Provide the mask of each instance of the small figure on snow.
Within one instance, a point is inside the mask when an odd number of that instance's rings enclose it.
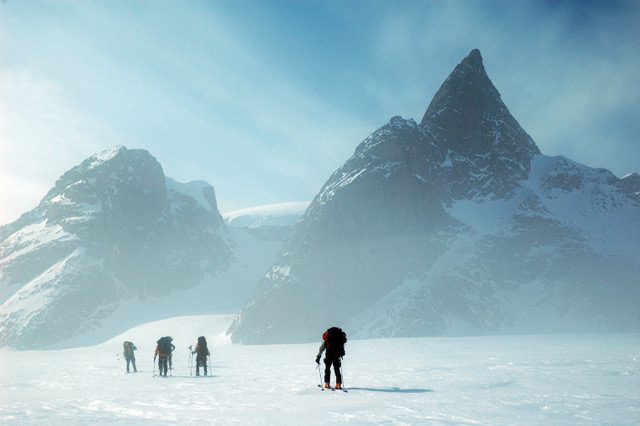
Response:
[[[164,375],[166,378],[168,369],[172,367],[171,362],[172,351],[175,349],[175,345],[172,344],[172,339],[169,335],[161,338],[157,341],[157,346],[155,352],[154,359],[154,363],[158,359],[159,374],[160,376]]]
[[[123,341],[123,354],[126,361],[126,370],[128,374],[130,371],[130,364],[132,364],[134,372],[137,372],[135,356],[134,351],[138,349],[132,342],[128,341]]]
[[[200,366],[202,366],[204,371],[204,376],[207,376],[207,359],[210,355],[210,353],[207,346],[207,342],[205,336],[199,336],[195,349],[192,352],[192,354],[196,354],[196,376],[200,376]]]
[[[322,353],[326,350],[324,361],[325,366],[324,381],[324,388],[330,388],[330,384],[331,366],[333,365],[336,378],[336,389],[342,389],[341,359],[345,354],[344,346],[347,341],[346,333],[341,329],[337,327],[331,327],[324,332],[322,336],[323,341],[319,349],[316,359],[316,364],[319,364]]]

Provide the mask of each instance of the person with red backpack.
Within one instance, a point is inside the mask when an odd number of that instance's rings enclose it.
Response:
[[[167,376],[167,372],[170,367],[171,361],[172,352],[175,348],[175,346],[172,342],[173,339],[169,336],[165,336],[160,338],[157,342],[157,346],[155,351],[154,360],[154,364],[158,357],[159,376]]]
[[[341,329],[337,327],[331,327],[322,334],[322,343],[320,346],[316,359],[316,364],[319,364],[323,352],[326,351],[324,361],[325,366],[324,381],[324,388],[326,389],[330,388],[331,365],[333,366],[336,378],[335,389],[342,389],[341,359],[345,354],[344,346],[347,341],[346,333]]]

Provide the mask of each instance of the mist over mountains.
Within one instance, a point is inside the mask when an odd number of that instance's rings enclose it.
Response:
[[[161,166],[147,151],[117,147],[89,158],[63,175],[35,209],[23,215],[16,221],[0,228],[0,344],[21,348],[36,348],[96,343],[135,325],[169,316],[224,311],[236,312],[252,291],[256,282],[277,252],[280,242],[253,235],[238,227],[226,226],[218,210],[213,187],[204,181],[181,183],[165,176]],[[270,232],[270,226],[255,226],[254,234]],[[286,232],[286,223],[282,223],[277,232]]]
[[[635,173],[619,178],[607,170],[588,167],[564,157],[546,157],[512,116],[485,71],[480,51],[474,50],[452,72],[431,100],[421,121],[394,117],[360,143],[351,158],[332,174],[311,203],[292,203],[219,214],[214,188],[204,181],[181,183],[166,176],[160,164],[148,151],[118,147],[92,156],[63,175],[36,208],[0,229],[0,345],[22,348],[61,347],[97,343],[139,324],[178,315],[242,311],[229,330],[234,343],[270,343],[314,341],[323,328],[340,324],[353,338],[508,333],[631,331],[640,329],[640,176]]]
[[[229,331],[236,342],[251,343],[313,341],[318,330],[337,323],[359,337],[419,336],[457,334],[617,331],[637,330],[640,326],[638,303],[640,299],[640,212],[638,174],[619,179],[607,170],[587,167],[563,157],[545,157],[507,109],[485,71],[479,50],[473,50],[451,73],[431,101],[420,123],[396,116],[358,145],[353,156],[329,178],[314,200],[255,293]]]

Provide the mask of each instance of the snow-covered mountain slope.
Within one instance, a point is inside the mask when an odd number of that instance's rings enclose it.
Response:
[[[253,227],[265,225],[268,226],[293,226],[304,213],[309,206],[309,202],[290,202],[288,203],[283,203],[263,205],[231,211],[222,214],[226,223],[232,226],[243,227]]]
[[[231,227],[240,228],[260,239],[271,241],[283,241],[287,239],[295,224],[302,216],[309,205],[309,202],[291,202],[287,203],[282,203],[258,206],[227,212],[222,215],[226,224]]]
[[[76,425],[119,424],[143,425],[172,424],[306,425],[335,424],[446,424],[537,425],[541,424],[636,425],[640,416],[637,390],[640,386],[639,339],[633,335],[560,335],[409,338],[360,340],[349,339],[343,365],[344,383],[349,393],[322,391],[316,387],[320,378],[314,362],[319,343],[292,345],[232,345],[224,332],[233,318],[209,315],[171,318],[135,327],[100,345],[69,350],[21,351],[0,350],[0,424],[72,424]],[[211,354],[212,377],[192,377],[187,346],[195,344],[199,335],[206,336]],[[157,338],[168,335],[174,337],[173,376],[165,378],[154,377],[153,355]],[[121,354],[124,339],[136,343],[137,374],[127,374]]]
[[[227,229],[217,208],[214,188],[205,182],[180,183],[165,177],[161,166],[148,152],[117,147],[91,157],[64,174],[37,207],[13,223],[0,228],[0,345],[27,348],[67,345],[73,342],[88,344],[103,341],[118,330],[125,330],[136,324],[179,314],[235,310],[244,302],[278,250],[279,243],[264,241],[240,231]]]
[[[640,206],[638,174],[632,174],[620,179],[607,170],[590,168],[563,157],[545,157],[509,112],[485,72],[480,53],[475,49],[456,67],[433,98],[420,124],[396,116],[357,146],[354,155],[329,178],[300,221],[279,256],[230,330],[234,341],[252,343],[307,341],[314,338],[314,331],[330,323],[341,324],[359,337],[530,332],[638,330],[640,326]]]

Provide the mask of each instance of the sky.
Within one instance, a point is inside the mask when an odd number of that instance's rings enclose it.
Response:
[[[119,145],[148,150],[162,164],[165,174],[180,181],[205,180],[214,186],[221,212],[279,202],[310,201],[335,169],[344,164],[364,138],[396,115],[420,120],[431,98],[454,67],[474,48],[480,48],[487,72],[513,115],[546,155],[563,155],[589,166],[607,168],[620,177],[640,168],[640,1],[401,1],[397,0],[287,1],[36,1],[0,0],[0,224],[9,223],[36,206],[60,175],[94,153]]]

